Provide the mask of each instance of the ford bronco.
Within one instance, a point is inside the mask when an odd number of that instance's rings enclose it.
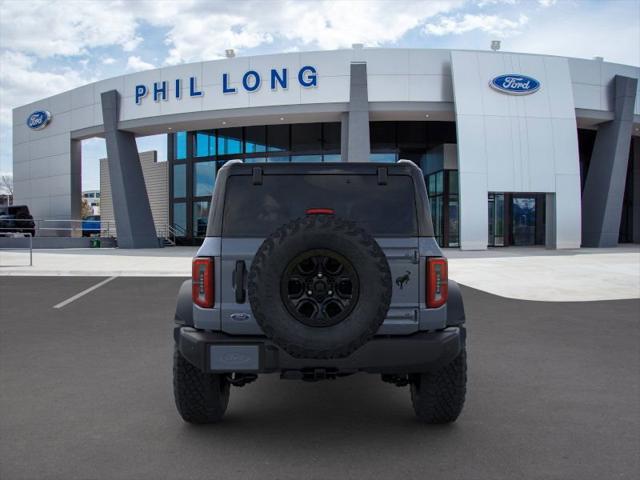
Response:
[[[227,408],[231,386],[244,386],[261,374],[278,373],[281,378],[312,381],[342,377],[361,372],[379,374],[384,381],[409,388],[416,417],[427,423],[455,422],[463,407],[466,389],[465,315],[459,286],[447,277],[447,263],[435,239],[424,179],[416,164],[402,160],[395,164],[357,163],[310,164],[248,164],[237,160],[226,163],[218,172],[204,241],[192,263],[192,279],[185,281],[179,293],[175,317],[174,386],[175,402],[181,417],[189,423],[213,423],[221,420]]]

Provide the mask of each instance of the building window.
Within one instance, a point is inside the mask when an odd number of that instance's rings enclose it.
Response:
[[[425,178],[429,199],[434,230],[434,234],[439,245],[445,247],[459,247],[459,209],[458,186],[458,171],[454,170],[441,170],[427,175]]]
[[[187,217],[186,210],[186,203],[182,202],[175,202],[173,205],[173,225],[180,231],[186,233],[187,229],[187,225],[186,218]]]
[[[322,162],[322,155],[294,155],[292,156],[291,157],[291,162],[304,163],[315,163]]]
[[[337,122],[331,123],[323,123],[323,151],[328,152],[334,152],[339,154],[341,149],[341,123]]]
[[[245,127],[245,153],[259,153],[266,152],[267,148],[266,143],[266,126],[254,126],[250,127]]]
[[[177,160],[183,160],[187,158],[187,132],[177,132],[174,137],[175,139],[174,146],[175,144],[174,153],[174,158]]]
[[[198,238],[205,237],[207,228],[210,205],[210,201],[197,201],[193,203],[193,236]]]
[[[267,162],[272,163],[286,163],[290,161],[290,157],[288,156],[272,156],[267,158]]]
[[[326,162],[341,162],[341,154],[324,154],[323,157],[323,161]]]
[[[369,157],[371,162],[384,163],[392,163],[396,162],[397,158],[397,154],[395,153],[371,153]]]
[[[396,122],[370,122],[370,134],[371,152],[375,151],[395,149],[397,148],[396,135]]]
[[[212,194],[215,181],[216,167],[216,161],[207,161],[205,162],[200,162],[194,163],[193,173],[194,177],[193,190],[194,188],[194,196],[198,197],[201,196],[209,196]]]
[[[287,151],[290,149],[289,134],[289,125],[269,125],[267,128],[267,133],[268,151],[273,152]]]
[[[292,125],[291,134],[291,150],[295,152],[313,152],[322,150],[322,124],[318,123],[311,124],[296,124]]]
[[[177,164],[173,166],[173,198],[186,198],[186,166],[183,162],[182,164]]]
[[[216,135],[212,132],[197,132],[194,136],[195,145],[194,146],[194,157],[206,157],[215,155],[216,141]]]
[[[242,142],[242,127],[235,127],[237,128],[218,129],[218,155],[237,155],[243,153]]]

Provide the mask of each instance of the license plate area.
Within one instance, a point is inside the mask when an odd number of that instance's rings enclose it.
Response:
[[[260,366],[260,349],[258,345],[210,345],[209,350],[209,367],[212,372],[237,372],[258,371]]]

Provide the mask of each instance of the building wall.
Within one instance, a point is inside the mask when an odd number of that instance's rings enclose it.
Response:
[[[169,183],[168,162],[157,162],[157,151],[141,152],[139,156],[155,227],[158,235],[164,237],[169,221]],[[115,222],[108,165],[108,159],[100,159],[101,218],[103,235],[110,236],[118,236],[115,227]]]
[[[576,248],[580,246],[580,179],[576,120],[568,61],[564,58],[516,55],[496,55],[486,52],[452,52],[452,61],[459,157],[461,245],[462,249],[485,249],[487,245],[487,192],[543,192],[556,194],[556,239],[547,239],[559,248]],[[524,72],[542,82],[540,90],[534,94],[517,96],[504,94],[488,87],[487,80],[506,72]]]
[[[134,73],[97,82],[13,109],[13,154],[16,203],[27,203],[36,218],[80,218],[80,140],[103,134],[101,93],[116,89],[121,98],[118,128],[142,135],[188,130],[280,123],[282,117],[289,123],[339,121],[349,102],[350,62],[367,62],[368,100],[375,120],[424,120],[426,111],[432,120],[452,120],[437,115],[450,115],[455,96],[458,131],[461,177],[461,198],[475,201],[492,189],[523,191],[529,189],[556,195],[558,247],[579,245],[580,217],[580,189],[575,180],[578,164],[574,154],[575,112],[580,110],[603,122],[613,115],[611,81],[616,74],[640,78],[640,68],[599,61],[525,54],[419,49],[351,49],[334,51],[290,53],[199,62]],[[492,75],[519,71],[542,80],[542,90],[526,98],[500,99],[486,86]],[[486,214],[463,208],[461,219],[466,248],[480,248],[486,238]],[[152,89],[154,82],[167,81],[168,99],[155,101],[150,93],[136,105],[135,87],[142,84]],[[54,117],[48,127],[34,132],[26,126],[27,116],[36,110],[49,110]],[[297,81],[298,70],[307,64],[317,68],[317,85],[306,89]],[[262,74],[262,86],[250,94],[241,87],[241,76],[251,69]],[[287,67],[289,88],[269,88],[269,71]],[[195,77],[202,96],[190,96],[189,77]],[[229,74],[229,85],[236,93],[222,93],[222,73]],[[635,105],[636,124],[640,125],[640,92]],[[176,98],[175,82],[182,78],[181,98]],[[485,150],[474,150],[483,134]],[[500,123],[509,119],[526,119],[512,124]]]

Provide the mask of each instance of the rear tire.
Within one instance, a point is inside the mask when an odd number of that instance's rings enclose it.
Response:
[[[207,424],[219,422],[223,417],[228,406],[230,385],[224,375],[203,373],[184,358],[176,345],[174,349],[173,384],[175,401],[177,409],[184,421],[195,424]]]
[[[466,350],[464,346],[457,357],[450,363],[437,371],[412,375],[410,379],[411,383],[411,399],[416,416],[422,421],[429,424],[442,424],[454,422],[461,412],[465,401],[467,376],[466,371]]]

